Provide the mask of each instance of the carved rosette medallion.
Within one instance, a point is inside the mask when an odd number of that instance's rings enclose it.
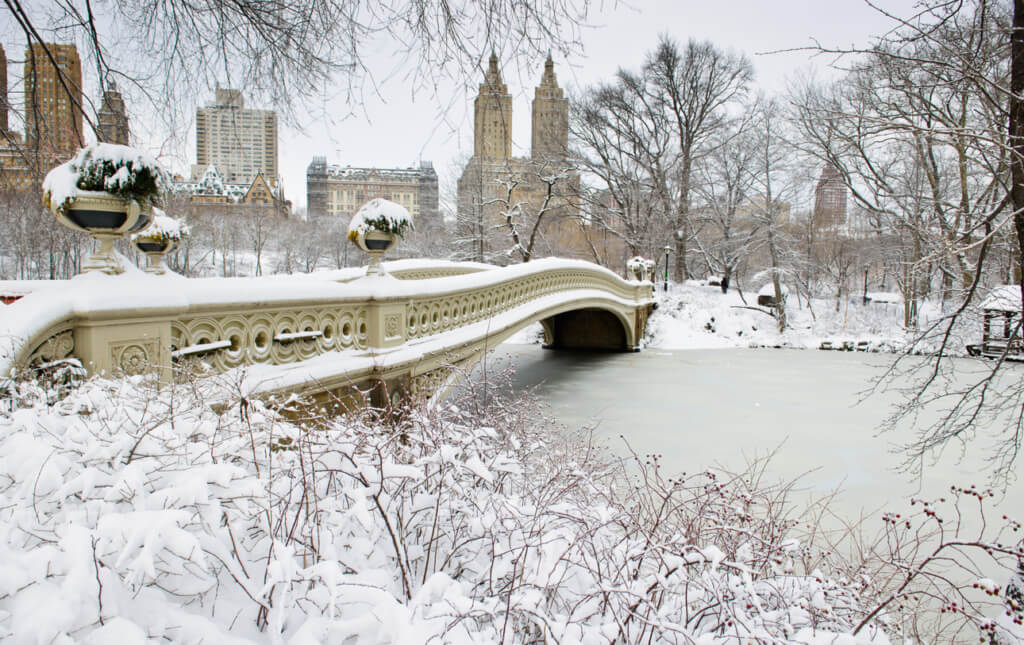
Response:
[[[384,325],[385,337],[389,339],[393,338],[400,337],[401,333],[401,316],[397,314],[386,315]]]
[[[122,374],[130,376],[140,374],[146,371],[150,363],[156,362],[158,358],[158,344],[154,341],[131,341],[123,343],[111,345],[111,365]]]

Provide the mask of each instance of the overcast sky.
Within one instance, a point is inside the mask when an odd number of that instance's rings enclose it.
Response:
[[[744,52],[752,58],[756,73],[755,87],[770,93],[784,91],[789,76],[813,66],[818,75],[828,75],[829,57],[812,58],[810,52],[766,53],[812,45],[815,40],[828,47],[863,46],[893,27],[893,22],[863,0],[633,0],[593,0],[588,26],[582,32],[582,53],[567,60],[555,56],[555,70],[562,88],[578,88],[611,79],[618,67],[636,70],[664,32],[682,43],[691,38],[710,40],[720,47]],[[376,85],[376,93],[366,93],[361,105],[326,105],[333,119],[308,117],[298,126],[279,122],[279,165],[287,196],[297,208],[305,205],[305,169],[314,155],[325,155],[330,163],[356,166],[409,167],[424,159],[432,161],[442,181],[442,191],[451,190],[464,162],[472,150],[472,103],[483,73],[460,84],[443,80],[451,71],[436,75],[440,82],[433,92],[420,88],[414,92],[407,81],[408,67],[391,54],[389,42],[372,43],[366,62]],[[528,68],[514,68],[506,52],[500,68],[514,100],[513,145],[515,155],[528,154],[530,134],[530,102],[543,70],[540,59]],[[133,111],[129,102],[136,144],[156,152],[174,170],[186,175],[195,158],[194,122],[188,125],[186,137],[175,137],[176,144],[168,146],[166,133],[160,141],[146,141],[138,120],[147,118]],[[913,14],[913,0],[873,0],[886,11],[902,16]],[[17,30],[12,23],[2,26],[9,56],[17,52]],[[92,87],[95,81],[87,71],[85,83],[90,95],[100,93]],[[247,107],[265,107],[246,97]],[[8,69],[16,78],[20,71],[16,64]],[[311,112],[319,114],[325,106],[317,104]],[[194,115],[195,106],[181,106]],[[213,102],[212,92],[201,103]]]
[[[764,53],[811,45],[815,39],[827,46],[867,45],[871,38],[891,28],[892,22],[862,0],[720,0],[716,2],[673,0],[636,0],[592,13],[592,27],[584,30],[582,56],[555,62],[559,83],[564,87],[579,87],[609,79],[619,67],[637,69],[662,32],[682,42],[689,38],[708,39],[722,47],[744,52],[754,60],[757,86],[769,92],[783,91],[790,75],[812,66],[827,75],[830,57],[811,58],[809,53]],[[444,184],[451,184],[472,149],[472,102],[479,79],[473,79],[470,93],[461,88],[440,89],[438,93],[448,104],[422,91],[413,96],[393,64],[382,53],[379,66],[370,68],[378,82],[378,96],[368,96],[362,111],[329,126],[321,122],[307,123],[302,131],[282,125],[279,138],[281,172],[288,197],[298,206],[305,204],[305,169],[314,153],[326,155],[330,163],[358,166],[407,167],[421,160],[432,160]],[[514,101],[513,143],[515,154],[528,153],[530,133],[530,102],[542,71],[540,64],[536,69],[511,69],[505,64],[501,69]],[[885,10],[905,17],[913,12],[912,0],[878,0]],[[193,137],[188,154],[194,155]]]

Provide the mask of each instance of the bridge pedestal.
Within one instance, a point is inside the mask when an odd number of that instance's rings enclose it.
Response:
[[[114,376],[131,376],[148,372],[158,367],[161,379],[169,378],[169,367],[172,363],[171,350],[171,327],[169,321],[110,324],[82,321],[73,329],[75,355],[91,373],[103,373]]]

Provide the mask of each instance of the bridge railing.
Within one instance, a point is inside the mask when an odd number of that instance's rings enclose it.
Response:
[[[525,307],[527,303],[556,302],[561,298],[599,301],[626,320],[632,310],[649,306],[652,297],[650,283],[627,282],[611,272],[588,262],[547,259],[503,268],[445,265],[396,267],[395,273],[407,276],[449,274],[445,277],[419,279],[369,278],[343,282],[333,276],[214,279],[186,279],[176,276],[85,276],[69,281],[65,287],[46,289],[5,307],[0,322],[0,370],[6,374],[13,368],[75,356],[92,372],[130,375],[189,359],[200,359],[217,372],[245,365],[295,363],[332,351],[371,354],[445,335],[457,336],[460,330]],[[633,329],[626,340],[633,346],[642,330]],[[523,320],[545,310],[523,308]]]

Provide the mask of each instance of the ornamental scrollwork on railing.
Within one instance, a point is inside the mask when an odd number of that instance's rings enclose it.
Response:
[[[60,360],[70,357],[74,349],[74,340],[73,333],[69,328],[52,334],[35,349],[29,356],[27,365],[33,367]]]

